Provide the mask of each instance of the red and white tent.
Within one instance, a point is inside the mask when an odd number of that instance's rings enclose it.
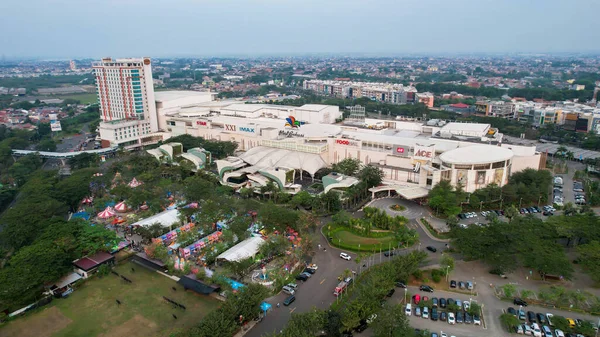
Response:
[[[91,197],[87,197],[82,200],[82,204],[91,204],[93,201],[93,197],[89,196]]]
[[[124,201],[121,201],[114,206],[114,210],[117,212],[126,212],[128,209],[128,207]]]
[[[136,178],[133,178],[129,184],[129,187],[134,188],[139,186],[143,183],[141,182],[139,182]]]
[[[113,217],[115,214],[115,212],[113,208],[111,207],[107,207],[106,209],[98,214],[97,217],[101,219],[107,219]]]

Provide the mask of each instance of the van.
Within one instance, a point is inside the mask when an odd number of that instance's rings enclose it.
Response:
[[[287,285],[282,288],[282,290],[283,292],[290,295],[294,295],[295,294],[295,290]]]
[[[283,301],[283,304],[286,306],[288,306],[295,301],[295,297],[296,296],[292,295],[290,296]]]
[[[411,316],[412,314],[412,306],[409,302],[407,305],[406,303],[405,314],[407,316]]]

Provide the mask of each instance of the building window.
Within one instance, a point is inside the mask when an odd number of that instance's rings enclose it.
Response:
[[[505,161],[500,161],[502,162],[496,162],[492,164],[492,168],[496,169],[497,168],[501,168],[505,166]]]

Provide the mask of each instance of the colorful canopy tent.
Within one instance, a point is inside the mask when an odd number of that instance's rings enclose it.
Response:
[[[135,178],[134,177],[128,185],[129,187],[134,188],[139,186],[142,185],[142,182],[140,182]]]
[[[243,241],[232,247],[226,251],[217,256],[217,260],[224,260],[232,262],[240,261],[248,258],[253,257],[258,253],[260,245],[264,244],[264,240],[259,236],[253,236]]]
[[[93,197],[89,196],[91,197],[87,197],[83,199],[81,203],[84,204],[91,204],[93,201]]]
[[[203,238],[184,248],[179,248],[180,255],[186,258],[197,251],[209,245],[216,243],[220,238],[222,232],[217,231]]]
[[[197,202],[193,202],[183,207],[184,208],[191,208],[196,209],[200,206],[199,205]]]
[[[272,305],[266,302],[262,302],[260,305],[261,310],[266,313],[268,310],[272,308]]]
[[[114,206],[114,210],[118,212],[125,212],[129,209],[124,201],[121,201]]]
[[[169,232],[159,237],[151,239],[153,243],[165,243],[166,241],[173,240],[177,238],[178,233],[183,232],[189,231],[195,227],[195,223],[189,223],[187,224]]]
[[[97,217],[101,219],[107,219],[112,217],[116,214],[115,213],[112,207],[107,207],[106,209],[98,214]]]

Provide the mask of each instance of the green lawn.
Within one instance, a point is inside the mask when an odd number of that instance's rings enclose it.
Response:
[[[0,330],[0,335],[5,336],[35,337],[115,336],[119,337],[168,336],[170,332],[195,325],[209,312],[217,308],[220,302],[211,298],[186,291],[173,280],[136,264],[129,262],[114,268],[117,272],[132,280],[132,284],[126,283],[114,274],[87,281],[66,299],[54,300],[51,304],[36,312],[11,322]],[[187,310],[176,308],[164,300],[163,295],[186,306]],[[116,299],[120,300],[122,304],[118,306]],[[171,290],[174,286],[178,291]],[[171,314],[177,315],[176,320]]]
[[[80,104],[85,104],[98,103],[98,95],[95,93],[84,93],[80,94],[73,94],[57,95],[57,97],[64,100],[65,99],[71,98],[72,99],[78,100],[82,103]]]
[[[387,250],[389,246],[393,247],[397,247],[398,243],[393,234],[384,237],[372,238],[360,236],[345,230],[341,230],[332,234],[332,244],[340,248],[358,251],[360,246],[360,251],[371,251],[375,250],[379,252],[380,246],[383,250]]]

